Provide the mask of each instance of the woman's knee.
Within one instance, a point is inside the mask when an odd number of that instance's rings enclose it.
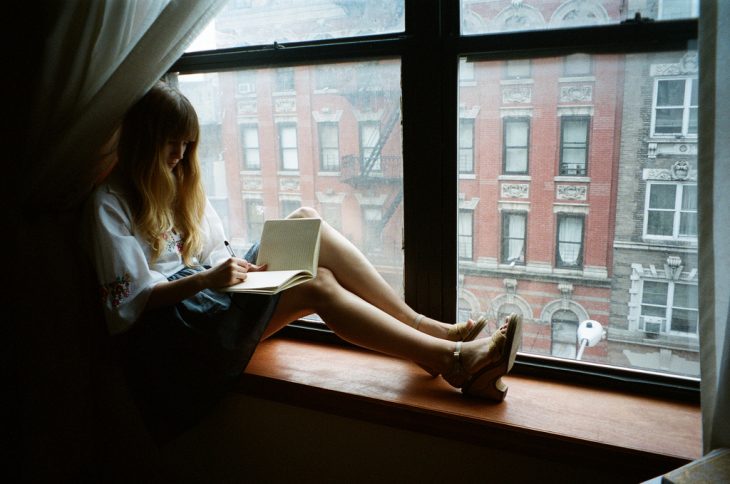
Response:
[[[312,298],[319,303],[324,303],[333,300],[342,289],[342,287],[337,280],[331,270],[319,266],[316,278],[315,278],[307,284],[307,288]]]
[[[312,207],[299,207],[286,217],[289,218],[321,218],[320,214]]]

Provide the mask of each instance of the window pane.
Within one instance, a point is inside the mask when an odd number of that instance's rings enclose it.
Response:
[[[201,131],[200,152],[219,160],[227,169],[214,171],[214,175],[227,186],[227,217],[224,210],[218,210],[228,227],[227,235],[237,253],[243,253],[260,238],[263,220],[283,216],[300,205],[312,206],[362,250],[397,293],[403,294],[403,268],[402,151],[400,113],[400,64],[398,60],[382,59],[377,61],[297,66],[292,68],[297,91],[274,92],[278,69],[265,68],[226,72],[180,75],[177,80],[180,88],[195,106],[202,125],[217,127]],[[376,176],[362,172],[360,162],[360,124],[357,117],[367,117],[368,121],[380,126],[379,137],[384,143],[372,145],[370,150],[379,156],[382,170]],[[339,148],[342,162],[339,170],[319,177],[321,158],[319,151],[322,141],[326,150]],[[338,90],[319,90],[315,84],[315,73],[321,66],[337,77]],[[256,78],[258,90],[242,99],[237,80]],[[258,167],[241,173],[240,168],[253,160]],[[320,141],[320,123],[332,123],[326,127]],[[282,171],[283,167],[297,171]],[[252,158],[255,149],[258,158]]]
[[[531,354],[578,358],[577,343],[564,321],[570,310],[581,324],[585,319],[600,322],[608,337],[581,355],[583,361],[699,377],[699,347],[696,332],[696,292],[677,290],[678,284],[697,287],[697,138],[685,136],[691,113],[692,84],[696,83],[696,51],[591,55],[591,75],[564,76],[565,56],[531,58],[529,79],[506,77],[506,60],[482,60],[470,56],[475,82],[458,86],[459,115],[474,114],[474,177],[457,176],[459,207],[473,206],[472,258],[459,261],[458,296],[479,305],[471,310],[496,318],[508,308],[521,312],[525,320],[522,351]],[[679,136],[654,137],[658,109],[674,110],[677,102]],[[519,164],[526,139],[529,146],[529,171],[511,171]],[[559,1],[540,10],[549,20]],[[520,127],[519,120],[527,120],[528,132]]]
[[[535,0],[528,2],[509,0],[461,0],[461,33],[467,35],[512,31],[543,30],[570,27],[615,24],[634,18],[636,13],[640,13],[641,17],[662,20],[697,17],[699,0],[661,0],[646,2],[629,2],[618,0],[597,0],[593,1],[577,0],[558,2],[550,0]]]
[[[402,32],[404,28],[404,0],[355,1],[309,0],[288,0],[284,2],[271,0],[230,0],[189,48],[186,52],[256,45],[307,41]]]

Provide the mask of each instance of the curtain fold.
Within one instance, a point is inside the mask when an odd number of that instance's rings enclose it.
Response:
[[[41,58],[42,68],[40,84],[31,106],[31,121],[25,158],[26,166],[19,195],[22,206],[36,210],[67,208],[79,202],[89,190],[93,181],[104,168],[96,163],[98,150],[114,131],[127,108],[161,77],[220,9],[226,0],[78,0],[64,2],[46,44]]]
[[[730,205],[730,143],[728,136],[730,132],[730,119],[728,115],[730,92],[730,2],[709,0],[702,0],[701,7],[699,41],[701,74],[700,83],[700,116],[698,165],[699,177],[699,205],[700,302],[701,392],[703,431],[703,445],[705,453],[719,447],[730,447],[730,348],[727,329],[730,313],[730,272],[727,268],[730,257],[730,217],[727,212]]]

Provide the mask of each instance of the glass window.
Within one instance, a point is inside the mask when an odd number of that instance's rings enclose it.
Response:
[[[403,283],[403,163],[400,115],[401,85],[399,59],[384,59],[365,62],[339,62],[335,64],[303,64],[291,68],[298,83],[296,92],[279,92],[275,87],[278,69],[269,67],[245,68],[246,76],[235,70],[194,74],[178,74],[177,79],[180,88],[196,107],[202,125],[217,126],[202,132],[199,147],[202,157],[220,162],[220,179],[226,183],[227,196],[216,207],[224,222],[230,242],[242,251],[259,238],[264,220],[286,215],[302,203],[312,206],[329,222],[343,232],[376,266],[385,279],[401,294]],[[385,120],[378,134],[383,143],[372,147],[372,154],[377,150],[385,170],[376,176],[363,171],[359,163],[346,164],[345,160],[360,159],[360,118],[372,118],[379,112]],[[338,90],[318,90],[315,72],[326,66],[330,74],[337,77]],[[238,85],[246,79],[257,79],[256,96],[242,96]],[[332,169],[338,160],[342,162],[338,170],[325,177],[316,176],[324,162]],[[374,206],[380,214],[376,224],[368,217],[373,214],[362,209]],[[233,109],[229,116],[222,116],[222,105]]]
[[[379,146],[380,140],[380,122],[371,121],[360,122],[360,150],[363,169],[364,173],[377,172],[381,172],[381,151]]]
[[[577,337],[577,331],[579,323],[577,315],[573,311],[567,310],[559,310],[554,312],[550,320],[552,341],[551,342],[551,355],[556,357],[572,359],[577,357],[578,344]]]
[[[523,314],[526,321],[522,352],[576,359],[574,328],[561,323],[546,333],[545,326],[559,310],[570,311],[579,323],[589,319],[600,322],[607,330],[607,339],[581,355],[582,361],[698,376],[699,347],[690,332],[664,330],[659,338],[647,342],[643,322],[640,281],[655,273],[663,280],[697,285],[697,237],[696,140],[671,138],[658,143],[651,137],[657,78],[667,79],[666,72],[686,72],[682,79],[694,77],[696,53],[689,51],[590,55],[591,75],[565,75],[566,56],[532,58],[529,82],[505,80],[505,60],[472,59],[476,83],[458,86],[459,113],[470,112],[478,129],[474,137],[474,178],[457,175],[459,208],[465,208],[465,201],[479,200],[473,223],[472,258],[461,259],[462,231],[458,232],[460,290],[469,291],[482,306],[473,308],[474,312],[489,312],[507,305]],[[674,311],[675,322],[667,320],[667,327],[681,327],[679,316],[691,321],[690,317]],[[696,302],[680,307],[691,314]],[[666,319],[666,295],[660,316]],[[667,357],[673,363],[661,367]]]
[[[583,224],[584,220],[582,216],[559,214],[558,219],[557,250],[556,263],[557,267],[572,268],[581,268],[583,263]]]
[[[460,210],[458,217],[458,248],[459,258],[465,260],[471,260],[473,256],[474,222],[473,212],[470,210]]]
[[[502,239],[501,262],[507,264],[525,264],[526,219],[526,213],[504,212],[502,215]]]
[[[563,116],[561,122],[560,175],[575,175],[582,176],[587,174],[588,148],[589,118],[585,117]]]
[[[506,63],[505,74],[506,78],[511,79],[517,79],[530,78],[531,74],[531,63],[530,59],[515,59],[513,60],[507,60]]]
[[[530,123],[529,118],[505,118],[503,122],[504,136],[503,147],[504,145],[503,155],[504,173],[509,174],[528,174],[529,140]]]
[[[404,0],[354,1],[331,1],[314,3],[310,0],[290,0],[282,1],[260,0],[230,0],[198,38],[187,50],[187,52],[267,44],[331,39],[402,32],[405,24],[404,9]]]
[[[646,18],[663,20],[696,17],[698,13],[698,0],[668,0],[627,2],[622,0],[570,0],[559,2],[548,0],[535,0],[528,2],[509,0],[460,0],[461,10],[461,32],[465,35],[471,35],[501,32],[544,30],[572,27],[585,27],[620,23],[634,18],[637,13]]]
[[[665,282],[649,280],[645,280],[643,284],[641,308],[641,329],[650,334],[675,333],[696,335],[698,330],[697,285],[678,283],[673,281]]]
[[[697,239],[697,186],[692,184],[658,183],[649,183],[647,187],[648,193],[645,218],[646,222],[645,237],[657,237],[674,239],[685,238]]]
[[[240,140],[242,152],[242,170],[261,170],[260,148],[259,146],[258,125],[251,125],[241,124],[239,126]]]
[[[459,143],[458,168],[460,173],[469,174],[474,173],[474,119],[466,118],[460,118],[459,123],[459,133],[458,137]]]
[[[590,55],[586,54],[574,54],[566,57],[564,61],[563,72],[565,76],[583,76],[590,75],[592,70],[592,64]]]
[[[280,162],[280,168],[284,171],[297,171],[299,168],[297,141],[297,129],[296,125],[282,123],[278,125],[278,135]]]
[[[293,68],[280,68],[275,70],[275,77],[274,90],[277,92],[286,92],[295,91],[295,72]]]
[[[334,172],[339,171],[339,145],[338,124],[330,122],[322,122],[318,124],[320,155],[320,169],[323,171],[330,171]]]
[[[655,87],[654,135],[666,135],[697,136],[698,83],[696,77],[688,79],[658,79]]]

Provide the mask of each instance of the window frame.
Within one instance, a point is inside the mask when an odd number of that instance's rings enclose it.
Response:
[[[680,76],[661,76],[654,79],[652,98],[651,127],[650,129],[651,137],[656,138],[665,138],[674,139],[678,137],[690,139],[698,139],[698,132],[690,133],[689,130],[691,113],[692,109],[699,110],[699,105],[692,105],[692,97],[693,85],[699,89],[699,79],[697,76],[685,75]],[[682,124],[680,132],[666,133],[656,133],[656,124],[657,110],[662,108],[667,109],[680,109],[677,105],[669,107],[665,105],[661,108],[657,106],[659,94],[659,84],[662,82],[669,82],[672,81],[684,81],[684,91],[682,108]]]
[[[502,121],[502,128],[503,132],[502,141],[502,174],[519,175],[525,175],[529,174],[530,164],[531,120],[531,118],[524,116],[505,116]],[[508,157],[509,149],[516,147],[507,145],[507,125],[514,123],[524,123],[526,126],[526,142],[523,148],[526,150],[525,169],[521,171],[513,170],[508,170]]]
[[[459,1],[446,0],[405,0],[406,19],[404,32],[347,38],[265,45],[186,53],[171,67],[170,72],[195,73],[234,69],[363,60],[378,58],[400,58],[403,90],[402,121],[404,168],[404,298],[415,310],[436,318],[452,320],[457,310],[457,220],[457,153],[458,108],[457,101],[459,59],[463,57],[483,60],[552,57],[578,52],[595,54],[606,52],[621,54],[651,50],[656,52],[684,50],[699,37],[697,18],[668,21],[629,21],[618,24],[572,27],[543,30],[460,35]],[[627,390],[699,400],[699,380],[612,367],[557,360],[519,353],[514,371],[529,375],[598,384],[613,382]],[[290,332],[304,337],[333,337],[318,326],[310,328],[305,323],[290,325]],[[434,225],[441,229],[433,234]]]
[[[590,155],[591,116],[583,115],[565,115],[560,117],[560,129],[559,152],[559,164],[558,173],[562,176],[588,176],[589,161]],[[573,146],[565,147],[565,135],[566,121],[585,121],[585,131],[586,133],[584,146],[581,148],[577,148]],[[584,149],[585,153],[583,163],[583,167],[581,172],[571,173],[565,167],[564,159],[566,154],[565,149]]]
[[[322,172],[340,172],[340,157],[339,128],[339,123],[334,121],[323,121],[317,123],[317,138],[319,146],[319,156],[320,160],[319,169]],[[334,130],[335,140],[334,147],[329,146],[325,147],[324,138],[325,133],[323,128],[332,129]],[[335,159],[335,163],[330,164],[326,162],[325,150],[334,150],[336,154]]]
[[[241,171],[261,171],[261,165],[260,140],[258,123],[238,123],[239,131],[239,144],[241,148]],[[247,143],[245,133],[249,130],[255,130],[256,138],[256,147],[249,147]],[[257,166],[253,166],[249,165],[249,153],[256,151]]]
[[[694,211],[682,210],[682,204],[684,192],[687,187],[697,187],[697,182],[683,182],[647,181],[646,188],[643,219],[643,238],[647,240],[674,241],[697,242],[698,234],[683,236],[680,232],[683,213],[693,213],[697,218],[698,210],[697,205]],[[651,211],[660,211],[667,212],[671,211],[673,213],[672,236],[649,234],[649,215]],[[650,208],[651,193],[652,189],[657,186],[674,186],[674,207],[671,209]]]
[[[470,117],[459,117],[459,130],[458,141],[459,145],[458,152],[458,173],[461,175],[470,175],[475,174],[475,119]],[[470,146],[466,147],[462,146],[462,138],[466,128],[470,134],[469,138],[470,142]],[[469,169],[463,169],[465,164],[462,160],[463,153],[468,152],[469,159],[468,161]]]
[[[526,265],[527,242],[528,238],[527,232],[528,230],[527,221],[528,211],[505,210],[501,212],[500,251],[500,264],[510,264],[523,266]],[[508,258],[508,249],[506,249],[508,242],[518,238],[506,236],[507,230],[507,219],[512,216],[521,216],[523,220],[523,225],[524,233],[522,239],[522,244],[521,259],[514,261]]]
[[[558,212],[556,218],[555,249],[555,268],[575,270],[581,271],[584,267],[585,245],[585,230],[586,218],[584,214]],[[560,232],[561,222],[570,219],[581,220],[580,248],[575,264],[568,264],[562,261],[562,257],[560,256],[561,240]],[[575,241],[563,241],[563,243],[575,244]]]
[[[279,159],[279,171],[287,173],[297,173],[299,170],[299,155],[298,151],[299,147],[298,136],[298,128],[295,122],[277,122],[276,127],[277,144]],[[283,129],[294,129],[294,136],[295,146],[292,147],[284,145]],[[296,168],[287,167],[285,157],[286,153],[291,153],[292,149],[296,156]]]
[[[699,339],[699,307],[690,308],[680,307],[676,305],[674,296],[677,285],[691,286],[697,288],[697,284],[686,282],[665,279],[645,278],[641,282],[641,296],[640,311],[639,315],[640,319],[639,329],[647,332],[644,319],[646,316],[653,317],[655,316],[644,314],[644,306],[649,307],[664,308],[664,313],[663,322],[660,334]],[[691,332],[679,331],[672,329],[673,313],[675,309],[681,309],[694,311],[697,316],[695,323],[695,332]],[[644,302],[645,286],[646,282],[665,284],[667,287],[666,297],[663,305],[647,303]]]

